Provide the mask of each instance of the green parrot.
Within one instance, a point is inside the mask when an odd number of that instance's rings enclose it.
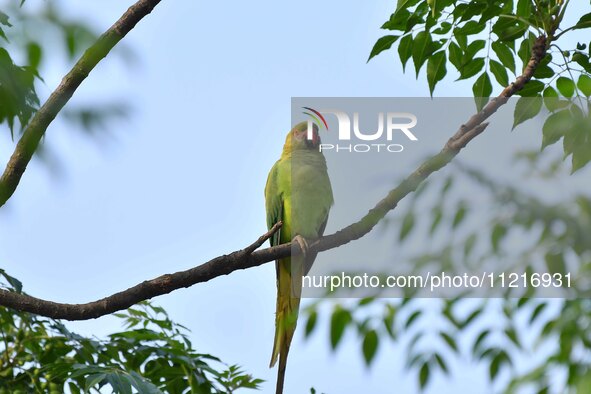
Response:
[[[300,122],[288,133],[280,159],[273,166],[268,176],[265,191],[267,226],[270,228],[279,221],[283,222],[282,227],[270,240],[272,246],[294,241],[298,243],[303,251],[302,255],[276,260],[277,287],[276,326],[274,343],[270,365],[272,368],[279,361],[276,394],[282,394],[288,353],[296,327],[302,287],[302,277],[308,273],[316,257],[316,253],[308,253],[306,239],[316,239],[323,235],[326,225],[330,208],[333,203],[333,196],[325,159],[319,148],[320,142],[318,127],[314,124],[312,128],[312,138],[308,139],[307,122]]]

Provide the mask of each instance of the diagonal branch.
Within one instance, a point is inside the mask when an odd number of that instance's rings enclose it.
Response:
[[[543,35],[537,38],[532,49],[532,55],[522,74],[496,97],[491,100],[482,110],[471,117],[448,141],[440,152],[424,162],[398,186],[394,189],[360,220],[333,234],[325,237],[311,247],[319,251],[330,249],[360,238],[372,230],[374,226],[408,194],[414,191],[429,175],[445,166],[474,138],[484,131],[489,124],[484,122],[503,105],[531,79],[541,60],[545,57],[548,46],[547,37]]]
[[[50,124],[70,99],[76,90],[94,68],[111,50],[115,45],[133,29],[140,20],[149,14],[161,0],[139,0],[132,6],[86,51],[39,110],[35,114],[26,128],[6,166],[5,170],[0,179],[0,208],[13,195],[25,170],[47,129]]]
[[[124,291],[117,293],[102,299],[84,304],[65,304],[42,300],[28,295],[0,289],[0,305],[12,308],[21,311],[29,312],[48,317],[70,320],[85,320],[100,317],[129,307],[141,301],[157,296],[169,293],[180,288],[189,287],[197,283],[205,282],[216,277],[228,274],[236,270],[250,268],[273,260],[279,256],[284,257],[290,255],[291,251],[290,243],[252,253],[252,249],[261,245],[281,228],[281,223],[277,223],[273,228],[259,238],[251,245],[241,250],[225,255],[217,257],[203,264],[185,271],[163,275],[151,280],[145,281]]]
[[[96,301],[84,304],[66,304],[56,303],[0,289],[0,305],[49,317],[70,320],[83,320],[95,318],[129,307],[138,302],[182,288],[205,282],[222,275],[227,275],[236,270],[254,267],[281,258],[301,253],[298,245],[289,243],[257,251],[253,251],[259,247],[280,228],[281,223],[277,223],[271,230],[245,249],[215,258],[203,264],[188,270],[165,275],[139,284],[126,290]],[[360,220],[333,234],[323,237],[310,245],[311,252],[331,249],[360,238],[372,230],[377,223],[407,195],[415,190],[427,177],[445,166],[473,139],[485,130],[488,124],[484,122],[503,105],[531,79],[540,62],[546,54],[548,43],[545,36],[539,36],[532,50],[532,55],[523,73],[497,97],[493,99],[479,112],[471,117],[448,141],[440,152],[424,162],[398,186],[394,189]]]

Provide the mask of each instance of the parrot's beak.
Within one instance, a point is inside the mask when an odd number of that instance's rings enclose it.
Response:
[[[319,135],[317,131],[314,131],[311,141],[310,139],[306,139],[306,141],[305,141],[308,148],[316,148],[318,147],[320,143],[320,139]]]

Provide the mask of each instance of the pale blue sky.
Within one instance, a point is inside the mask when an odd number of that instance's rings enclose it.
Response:
[[[392,12],[394,1],[379,0],[371,3],[351,0],[303,1],[198,2],[189,0],[165,0],[124,40],[139,59],[129,66],[116,53],[100,64],[77,92],[71,105],[115,98],[131,102],[135,110],[129,120],[111,123],[110,136],[98,144],[59,119],[48,129],[46,143],[59,157],[65,171],[60,179],[36,160],[29,167],[14,198],[0,211],[0,266],[24,282],[26,292],[55,301],[78,303],[93,300],[159,275],[192,267],[213,257],[244,247],[265,231],[263,189],[268,171],[279,155],[290,121],[291,96],[424,96],[429,93],[425,80],[415,81],[413,73],[404,76],[392,52],[365,63],[374,41],[383,34],[378,28]],[[189,327],[197,350],[243,366],[251,374],[266,380],[262,393],[273,392],[276,370],[268,369],[274,327],[275,287],[274,264],[268,264],[157,298],[155,302],[167,308],[174,320]],[[311,341],[303,341],[299,330],[289,357],[286,393],[307,393],[311,385],[330,394],[369,392],[415,392],[415,375],[403,371],[402,356],[394,343],[383,346],[371,371],[364,368],[357,341],[351,337],[335,355],[329,351],[326,324]],[[68,13],[84,16],[102,32],[132,3],[110,0],[86,2],[61,1]],[[478,367],[450,382],[437,378],[446,388],[431,386],[430,392],[456,392],[488,393],[485,371]],[[120,328],[114,319],[107,317],[70,325],[85,334],[103,335]],[[56,62],[47,64],[39,94],[46,98],[70,65]],[[471,95],[469,84],[444,82],[436,91],[439,95]],[[13,146],[2,132],[0,148],[2,167]]]

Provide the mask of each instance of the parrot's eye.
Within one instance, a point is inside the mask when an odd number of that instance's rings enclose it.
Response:
[[[299,131],[299,130],[294,132],[294,136],[296,140],[301,141],[306,138],[306,134],[308,134],[304,131]]]

